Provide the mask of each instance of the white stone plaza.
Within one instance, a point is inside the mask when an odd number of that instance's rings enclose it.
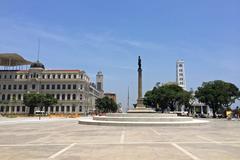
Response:
[[[207,125],[197,126],[157,127],[159,126],[149,127],[126,127],[79,125],[77,119],[51,119],[47,118],[39,121],[37,118],[13,118],[11,119],[1,118],[0,129],[0,160],[44,160],[48,159],[65,160],[77,160],[81,159],[86,160],[111,160],[113,159],[120,160],[124,159],[129,160],[154,160],[158,159],[175,160],[239,160],[240,138],[240,132],[239,121],[229,121],[221,119],[209,120],[212,122]]]

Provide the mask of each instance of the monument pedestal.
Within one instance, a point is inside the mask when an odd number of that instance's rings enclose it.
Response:
[[[150,108],[146,108],[143,103],[144,101],[144,99],[142,98],[138,98],[137,103],[137,104],[136,108],[129,110],[128,109],[128,113],[155,113],[155,111],[154,110]]]

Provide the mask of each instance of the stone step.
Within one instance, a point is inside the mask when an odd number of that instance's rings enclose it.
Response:
[[[93,120],[102,121],[119,121],[126,122],[124,121],[133,122],[168,122],[185,121],[190,121],[194,118],[190,117],[117,117],[101,116],[95,116],[94,115]]]
[[[147,127],[158,126],[169,126],[167,127],[175,126],[173,127],[182,126],[195,126],[204,125],[208,124],[208,121],[204,120],[195,120],[189,121],[171,122],[131,122],[127,121],[123,122],[119,121],[98,121],[91,119],[81,119],[77,122],[80,124],[89,125],[93,125],[110,126],[127,126],[134,127],[143,126]]]
[[[106,116],[111,117],[178,117],[177,114],[167,114],[163,113],[165,114],[159,113],[107,113]]]

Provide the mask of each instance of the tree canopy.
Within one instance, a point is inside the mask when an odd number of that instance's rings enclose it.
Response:
[[[118,108],[117,104],[111,99],[107,97],[103,97],[105,98],[100,98],[96,99],[96,107],[97,111],[104,113],[113,112],[117,112]]]
[[[210,107],[213,111],[213,116],[215,119],[216,115],[216,112],[220,109],[225,109],[229,107],[240,97],[240,93],[239,90],[234,84],[226,82],[219,80],[214,80],[216,81],[204,82],[201,87],[198,87],[198,89],[195,94],[195,96],[200,102],[204,103]]]
[[[23,104],[24,103],[28,108],[29,106],[29,115],[33,115],[34,113],[35,106],[36,107],[40,107],[42,111],[43,106],[44,107],[46,108],[57,103],[57,101],[52,95],[48,94],[43,94],[31,93],[27,93],[29,94],[24,94]]]
[[[155,87],[151,90],[146,92],[145,97],[144,104],[155,108],[159,107],[163,113],[168,107],[171,111],[173,111],[175,110],[177,105],[182,106],[180,105],[184,105],[189,106],[189,101],[191,97],[191,93],[184,90],[179,86],[175,84],[171,84],[167,85],[163,85],[158,87]]]

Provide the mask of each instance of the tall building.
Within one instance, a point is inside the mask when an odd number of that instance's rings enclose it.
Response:
[[[97,90],[101,92],[105,91],[103,89],[103,73],[100,71],[99,71],[96,76],[96,80]]]
[[[182,60],[177,60],[176,63],[176,83],[180,86],[185,90],[187,89],[186,84],[185,70],[184,61]]]
[[[5,113],[28,113],[28,108],[23,103],[23,95],[27,93],[37,93],[50,94],[54,96],[58,101],[58,103],[48,108],[48,113],[83,113],[90,112],[95,110],[95,99],[101,97],[101,93],[94,84],[90,82],[90,79],[84,71],[80,70],[47,70],[43,64],[38,61],[31,64],[29,69],[23,70],[19,70],[15,65],[25,64],[23,60],[19,62],[19,58],[15,55],[4,57],[3,58],[0,53],[0,65],[3,66],[7,61],[11,60],[12,65],[5,69],[0,70],[0,112]]]

